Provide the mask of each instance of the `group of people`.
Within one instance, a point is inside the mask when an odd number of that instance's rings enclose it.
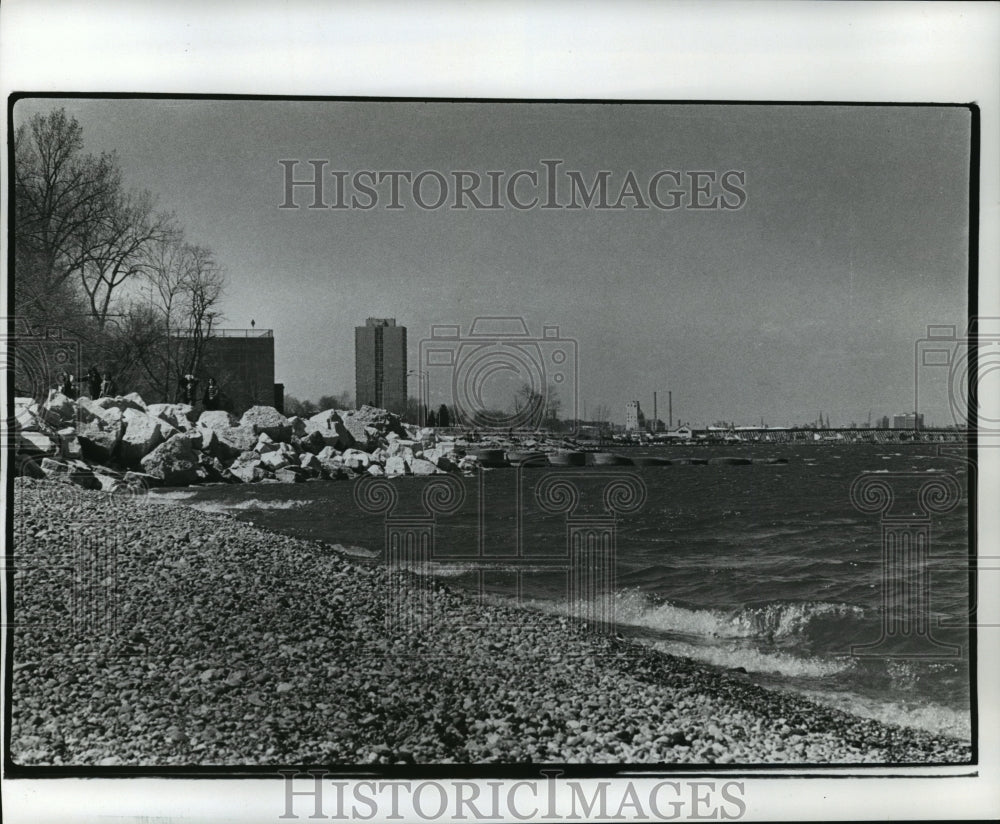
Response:
[[[208,377],[206,387],[202,399],[204,409],[209,411],[224,409],[224,399],[221,390],[213,377]],[[183,376],[181,383],[181,399],[183,403],[194,406],[197,398],[197,385],[200,380],[190,373]]]
[[[101,372],[93,365],[84,377],[85,389],[91,399],[102,397],[114,397],[120,394],[116,383],[109,371]],[[224,398],[220,388],[213,377],[209,377],[201,400],[205,410],[218,410],[224,408]],[[180,397],[182,402],[193,407],[196,403],[199,379],[191,374],[186,374],[181,381]],[[60,372],[56,388],[62,395],[75,400],[79,395],[80,391],[74,375],[66,372]]]
[[[110,372],[106,371],[102,373],[93,365],[84,377],[86,390],[91,398],[114,396],[118,394],[117,385]],[[69,398],[76,399],[80,393],[74,374],[63,372],[59,375],[57,386],[59,392]]]

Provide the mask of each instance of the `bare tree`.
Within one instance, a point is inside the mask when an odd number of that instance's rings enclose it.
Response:
[[[405,412],[403,418],[406,422],[421,426],[425,425],[427,418],[427,411],[426,404],[422,403],[419,398],[412,396],[407,397]]]
[[[156,393],[165,398],[172,398],[185,373],[199,374],[211,337],[214,324],[219,317],[217,308],[224,292],[225,279],[210,250],[184,242],[179,232],[173,229],[169,234],[147,242],[139,270],[149,290],[146,304],[157,328],[158,342],[145,350],[141,360],[146,379]],[[132,327],[143,339],[148,327],[148,323]]]
[[[88,356],[101,361],[137,389],[139,384],[167,400],[184,372],[198,372],[210,340],[224,286],[224,277],[210,250],[186,243],[172,216],[155,211],[153,197],[147,192],[128,192],[123,188],[121,172],[115,154],[85,155],[80,123],[63,109],[36,115],[16,130],[14,143],[15,311],[33,324],[56,325],[70,329],[84,341]]]
[[[96,156],[83,154],[82,128],[74,118],[68,117],[63,108],[45,115],[37,114],[15,132],[15,222],[17,241],[23,252],[35,257],[39,273],[50,287],[55,287],[79,272],[92,251],[87,240],[97,238],[96,228],[106,219],[109,208],[120,194],[121,174],[114,155],[106,153]]]
[[[130,278],[146,272],[158,253],[155,247],[164,243],[176,243],[179,235],[171,216],[153,212],[153,198],[148,192],[119,194],[108,206],[103,219],[86,228],[84,240],[88,253],[80,268],[82,286],[89,301],[90,310],[100,329],[105,328],[115,294]]]
[[[543,390],[537,390],[531,385],[524,383],[516,394],[515,403],[515,411],[522,420],[537,422],[550,426],[558,420],[558,414],[561,407],[561,402],[554,384],[550,384]]]

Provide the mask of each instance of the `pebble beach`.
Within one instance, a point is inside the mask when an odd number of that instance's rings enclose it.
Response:
[[[14,487],[14,610],[11,757],[18,765],[117,766],[488,764],[913,764],[970,762],[970,743],[857,717],[792,694],[761,688],[736,671],[714,668],[592,632],[566,618],[480,601],[428,578],[392,575],[380,565],[359,560],[335,546],[278,535],[235,518],[147,500],[143,495],[109,494],[55,481],[17,478]],[[386,625],[387,591],[421,619],[401,626]],[[98,615],[81,601],[81,591],[109,602]],[[95,553],[114,563],[93,563]]]

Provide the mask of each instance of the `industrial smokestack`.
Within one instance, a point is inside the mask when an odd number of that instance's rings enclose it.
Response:
[[[668,391],[668,428],[672,430],[673,429],[672,420],[672,391]]]
[[[656,432],[658,427],[657,426],[657,393],[658,392],[654,391],[653,414],[653,431]]]

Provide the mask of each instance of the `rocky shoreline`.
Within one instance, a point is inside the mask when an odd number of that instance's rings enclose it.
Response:
[[[42,405],[30,398],[14,398],[14,460],[19,476],[57,479],[91,489],[114,491],[124,485],[138,489],[206,483],[292,482],[351,479],[364,475],[387,477],[452,473],[470,474],[488,468],[520,461],[522,456],[545,458],[578,449],[574,443],[547,436],[485,439],[415,426],[382,408],[364,406],[357,410],[326,410],[306,419],[286,416],[270,406],[253,406],[238,419],[224,410],[203,411],[195,420],[193,407],[183,404],[148,404],[136,393],[118,397],[72,399],[53,391]]]
[[[367,406],[357,410],[325,410],[307,419],[287,417],[271,406],[253,406],[239,420],[225,411],[204,411],[195,420],[193,407],[183,404],[147,404],[135,393],[119,397],[71,399],[54,391],[42,405],[30,398],[15,398],[14,457],[17,475],[55,479],[90,489],[115,491],[125,485],[139,491],[159,486],[183,486],[202,483],[264,483],[354,479],[361,476],[394,477],[409,475],[464,474],[508,466],[656,466],[702,464],[748,465],[752,463],[783,464],[787,458],[622,456],[551,434],[506,434],[491,430],[482,435],[462,430],[441,430],[410,425],[385,409]]]
[[[14,497],[14,629],[11,756],[20,765],[117,766],[488,763],[847,764],[968,763],[969,743],[864,719],[749,683],[745,677],[593,634],[564,618],[477,601],[432,581],[357,562],[332,547],[272,533],[233,518],[148,501],[147,496],[93,491],[53,481],[17,478]],[[389,587],[406,614],[423,619],[414,625],[386,626]],[[73,601],[82,589],[93,601]]]

